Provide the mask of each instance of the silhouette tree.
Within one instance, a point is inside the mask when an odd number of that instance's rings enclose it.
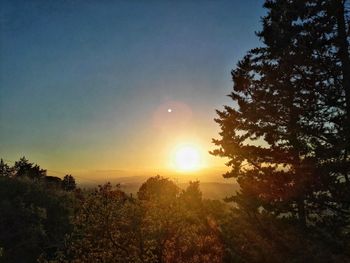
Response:
[[[45,181],[46,186],[54,188],[61,188],[62,182],[61,178],[54,176],[45,176],[44,178],[43,176],[44,183]]]
[[[0,160],[0,176],[9,177],[11,177],[13,173],[13,169],[7,164],[4,162],[2,158]]]
[[[263,29],[258,34],[266,46],[250,50],[232,72],[233,92],[229,95],[235,102],[234,106],[226,106],[223,111],[217,111],[218,115],[216,122],[221,126],[220,138],[212,141],[219,147],[211,153],[215,155],[229,158],[228,166],[232,169],[223,176],[236,178],[241,190],[232,198],[242,210],[248,211],[252,218],[262,214],[276,218],[284,217],[296,221],[302,228],[316,226],[326,228],[329,234],[344,236],[350,220],[350,186],[349,182],[350,162],[350,133],[349,40],[349,19],[346,15],[346,6],[349,1],[329,0],[266,0],[264,6],[269,11],[263,19]]]
[[[65,175],[61,183],[62,184],[62,188],[67,191],[74,191],[76,188],[76,183],[74,177],[71,175]]]
[[[15,172],[15,176],[18,177],[27,177],[34,180],[35,179],[37,180],[42,179],[45,175],[46,177],[46,170],[40,168],[37,164],[31,163],[24,157],[23,157],[18,161],[16,161],[13,168]]]
[[[46,185],[28,178],[22,178],[19,180],[16,178],[0,177],[0,245],[2,252],[2,256],[0,256],[0,262],[14,262],[18,263],[25,262],[36,262],[40,254],[45,254],[48,259],[52,258],[57,249],[63,245],[65,235],[69,233],[71,229],[70,219],[72,215],[72,197],[65,193],[55,191],[46,187]]]

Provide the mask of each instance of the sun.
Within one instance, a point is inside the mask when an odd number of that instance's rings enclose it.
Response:
[[[200,156],[199,151],[196,147],[188,145],[184,146],[182,146],[175,150],[174,160],[175,168],[180,171],[192,171],[196,170],[200,168],[201,159]]]

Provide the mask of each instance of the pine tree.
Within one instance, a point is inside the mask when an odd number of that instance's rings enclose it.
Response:
[[[332,0],[266,0],[264,6],[269,11],[263,19],[263,30],[257,34],[264,43],[263,47],[252,49],[238,64],[236,69],[232,71],[233,91],[230,95],[235,104],[217,112],[219,117],[215,120],[221,127],[220,138],[212,140],[218,147],[212,154],[229,158],[228,166],[232,168],[224,177],[235,177],[240,186],[241,190],[233,199],[241,209],[268,214],[277,218],[286,217],[296,221],[304,228],[309,226],[320,225],[326,227],[333,226],[335,232],[349,226],[350,214],[350,185],[349,181],[350,165],[350,97],[349,18],[346,12],[348,1]]]
[[[2,176],[7,177],[11,177],[13,172],[13,170],[9,165],[4,162],[2,158],[0,160],[0,177]]]
[[[32,163],[30,163],[25,157],[21,157],[19,161],[16,161],[13,167],[13,168],[15,172],[15,177],[26,177],[34,180],[38,180],[41,179],[46,176],[46,170],[40,168],[40,166],[36,164]]]

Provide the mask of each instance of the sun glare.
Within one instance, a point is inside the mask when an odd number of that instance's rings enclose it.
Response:
[[[178,148],[175,152],[174,160],[175,166],[176,169],[182,171],[192,171],[196,170],[200,168],[200,155],[198,149],[192,146],[183,146]]]

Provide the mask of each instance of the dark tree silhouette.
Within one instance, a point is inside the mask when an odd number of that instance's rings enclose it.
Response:
[[[238,64],[236,69],[232,71],[233,92],[229,95],[235,103],[232,107],[228,106],[222,111],[217,111],[218,115],[216,121],[221,127],[220,138],[212,141],[219,147],[211,153],[215,155],[229,158],[228,166],[232,169],[223,176],[237,178],[241,191],[231,199],[242,209],[254,215],[265,214],[274,218],[287,218],[296,221],[303,228],[316,226],[327,229],[330,236],[344,236],[350,220],[350,184],[349,180],[350,164],[350,99],[349,18],[346,13],[346,7],[350,1],[332,0],[313,0],[309,1],[295,0],[266,0],[264,6],[269,11],[263,19],[263,30],[257,34],[264,43],[264,47],[252,49]]]
[[[0,159],[0,177],[2,176],[7,177],[11,177],[13,174],[13,169],[7,164],[2,160],[4,159]]]
[[[15,162],[15,164],[13,168],[15,172],[15,176],[18,177],[27,177],[34,180],[34,179],[39,180],[37,179],[42,179],[45,175],[46,177],[46,170],[40,168],[37,164],[31,163],[24,157],[21,157],[19,161]]]
[[[0,250],[2,250],[2,256],[0,253],[0,262],[7,262],[24,263],[36,262],[40,254],[44,254],[48,258],[53,257],[57,249],[63,245],[65,235],[70,232],[71,227],[70,220],[72,213],[72,197],[66,193],[49,188],[40,181],[36,181],[26,178],[18,178],[0,177]]]
[[[62,188],[67,191],[72,191],[76,189],[76,183],[74,177],[71,175],[65,175],[61,183],[62,184]]]
[[[46,182],[49,184],[57,185],[61,185],[62,180],[58,177],[54,176],[46,176],[44,177]]]

